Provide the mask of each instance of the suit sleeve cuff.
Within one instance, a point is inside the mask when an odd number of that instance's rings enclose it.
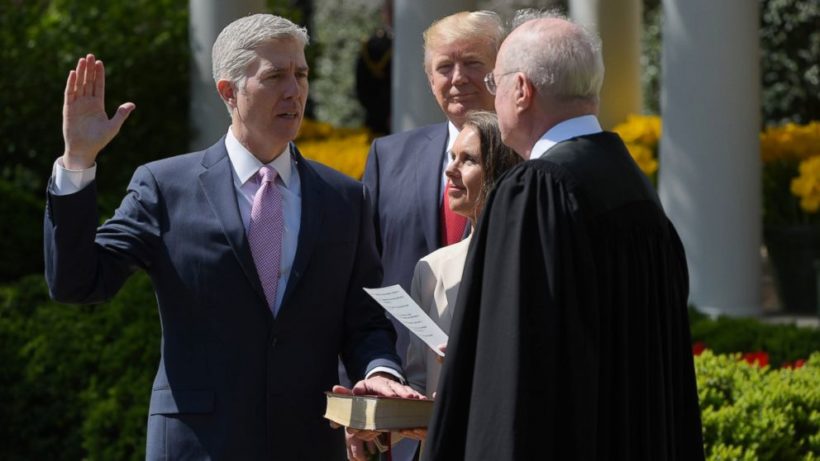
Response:
[[[365,379],[369,378],[374,374],[380,372],[387,373],[397,378],[397,379],[401,384],[406,385],[406,381],[402,374],[392,368],[384,366],[376,366],[366,374]]]
[[[55,161],[52,172],[52,188],[51,192],[55,195],[69,195],[80,191],[94,181],[96,174],[96,162],[92,167],[82,170],[72,170],[66,169],[63,165],[62,158],[58,157]]]

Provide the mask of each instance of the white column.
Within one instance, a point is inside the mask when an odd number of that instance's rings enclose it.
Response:
[[[211,48],[217,36],[226,25],[240,17],[264,11],[265,0],[234,0],[230,1],[210,0],[189,0],[189,38],[191,50],[190,101],[190,121],[192,130],[190,149],[200,149],[208,147],[225,134],[230,123],[230,119],[224,104],[218,96],[212,74]]]
[[[475,9],[475,0],[395,0],[394,9],[394,53],[392,63],[392,131],[397,132],[445,120],[444,116],[431,92],[429,83],[423,68],[423,43],[422,34],[435,20],[456,12]]]
[[[737,316],[761,314],[760,284],[761,204],[760,162],[758,133],[760,125],[759,11],[758,2],[746,0],[662,0],[664,15],[661,107],[663,116],[659,184],[661,198],[683,241],[689,264],[691,302],[703,311]]]
[[[640,72],[642,16],[642,0],[569,0],[569,10],[572,18],[600,35],[603,45],[603,55],[605,67],[605,78],[601,93],[601,100],[599,118],[604,128],[608,129],[626,120],[626,116],[631,113],[640,113],[642,109],[642,100]]]

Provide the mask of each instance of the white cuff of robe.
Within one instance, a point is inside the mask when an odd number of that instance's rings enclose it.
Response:
[[[67,195],[75,193],[81,190],[94,181],[96,174],[96,163],[88,169],[80,170],[72,170],[66,169],[63,165],[62,158],[58,157],[54,164],[52,174],[52,192],[56,195]]]
[[[391,368],[382,366],[377,366],[366,375],[365,379],[370,378],[374,374],[380,372],[384,372],[396,377],[402,385],[406,385],[406,381],[404,377],[397,371]]]

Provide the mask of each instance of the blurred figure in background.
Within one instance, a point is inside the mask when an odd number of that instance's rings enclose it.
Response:
[[[392,0],[384,0],[381,9],[382,26],[378,28],[367,40],[362,42],[355,69],[356,96],[365,111],[365,125],[376,135],[385,135],[391,133],[391,67],[393,52],[393,32],[392,25],[393,9]]]

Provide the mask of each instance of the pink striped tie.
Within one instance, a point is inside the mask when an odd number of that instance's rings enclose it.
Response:
[[[279,277],[281,252],[284,224],[281,193],[274,183],[278,173],[271,166],[265,165],[258,171],[257,175],[261,180],[261,184],[254,197],[252,207],[248,235],[249,244],[261,283],[270,309],[276,315],[275,307]]]

